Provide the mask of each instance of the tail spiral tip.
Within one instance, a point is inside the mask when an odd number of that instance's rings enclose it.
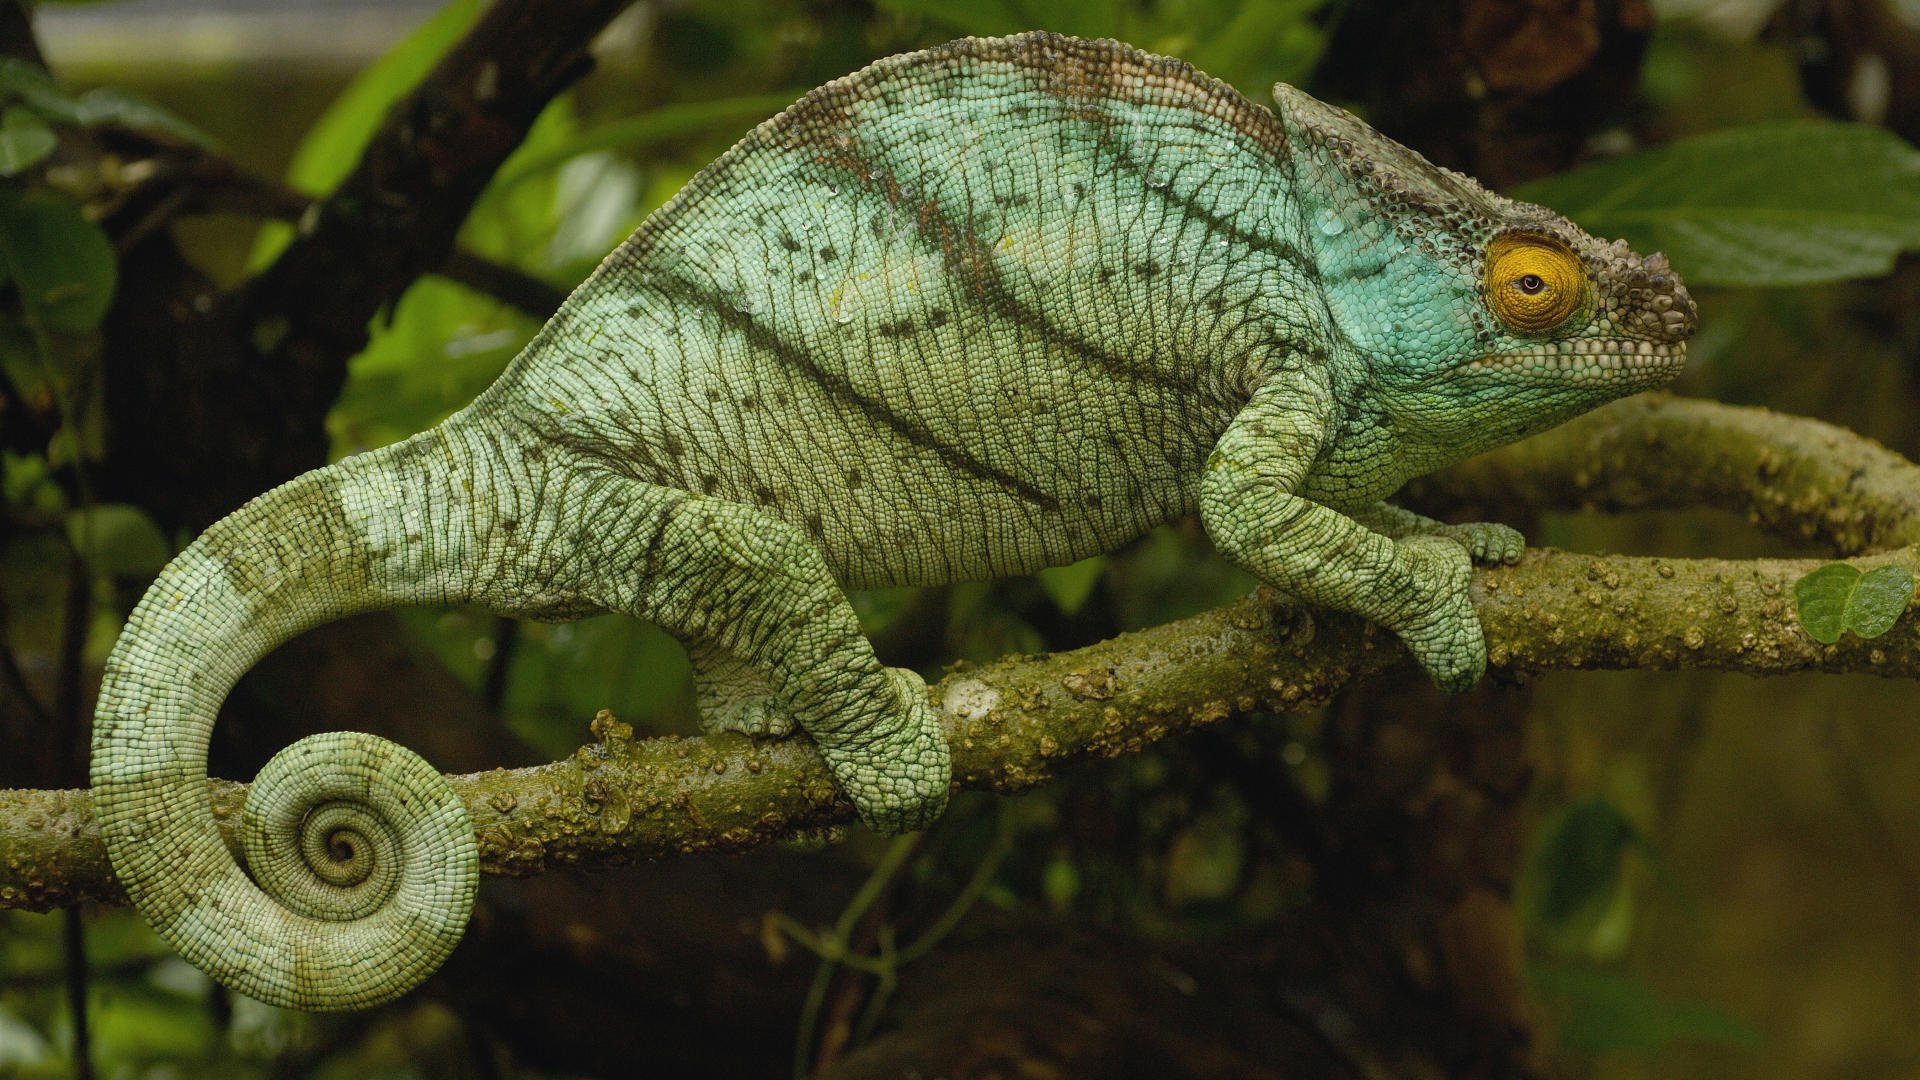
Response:
[[[367,1007],[403,994],[436,970],[462,936],[473,904],[478,868],[477,846],[464,805],[438,771],[412,751],[390,741],[362,733],[338,732],[307,737],[281,751],[261,770],[248,794],[241,820],[249,874],[269,898],[295,919],[317,922],[285,947],[294,954],[292,971],[264,972],[266,985],[234,988],[274,1003],[319,1010]]]

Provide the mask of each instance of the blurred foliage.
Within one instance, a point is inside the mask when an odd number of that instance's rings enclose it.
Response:
[[[1318,0],[885,0],[829,10],[791,0],[697,1],[662,12],[645,41],[610,49],[596,78],[553,103],[480,201],[459,237],[463,248],[568,288],[721,148],[809,87],[874,57],[954,37],[1038,28],[1121,39],[1190,61],[1263,101],[1273,81],[1305,82],[1344,4]],[[1693,363],[1736,392],[1769,376],[1715,363],[1765,333],[1802,347],[1824,343],[1829,300],[1756,290],[1885,274],[1900,253],[1920,249],[1920,153],[1880,129],[1807,120],[1778,47],[1724,42],[1683,25],[1662,27],[1644,72],[1645,90],[1671,128],[1699,133],[1592,163],[1514,193],[1559,208],[1595,232],[1666,250],[1690,285],[1740,287],[1700,293],[1708,313]],[[968,907],[1022,908],[1127,922],[1148,932],[1203,935],[1261,923],[1299,903],[1306,886],[1247,781],[1218,773],[1221,758],[1252,763],[1312,801],[1330,786],[1318,717],[1287,717],[1235,727],[1107,765],[1016,801],[961,797],[927,849],[882,858],[876,880],[911,879]],[[0,474],[17,529],[5,553],[13,644],[22,651],[53,652],[51,621],[69,552],[84,560],[106,612],[89,654],[101,660],[124,584],[142,582],[181,538],[163,536],[136,507],[88,503],[84,470],[99,457],[97,327],[116,286],[117,258],[104,233],[43,177],[63,127],[121,128],[208,146],[200,128],[126,90],[107,85],[73,95],[32,65],[0,60],[0,178],[0,255],[9,297],[0,312],[0,371],[24,401],[55,405],[64,423],[40,454],[5,454]],[[1760,1034],[1722,1007],[1657,992],[1625,969],[1646,908],[1655,903],[1699,919],[1646,822],[1653,799],[1617,791],[1571,790],[1544,811],[1517,883],[1535,993],[1554,1015],[1561,1044],[1584,1061],[1690,1043],[1754,1050]],[[936,599],[912,589],[866,590],[853,597],[866,631],[883,638],[929,627],[943,661],[1050,649],[1191,614],[1245,593],[1253,581],[1213,556],[1191,521],[1161,529],[1126,549],[1017,581],[955,586]],[[459,610],[407,614],[422,645],[477,688],[504,664],[502,713],[528,743],[557,758],[577,745],[583,720],[607,705],[652,732],[692,728],[687,660],[662,631],[614,617],[503,633],[497,619]],[[264,1075],[287,1054],[329,1044],[329,1024],[238,1002],[224,1028],[207,1006],[210,984],[171,955],[130,912],[89,918],[97,1059],[131,1073],[149,1066]],[[491,382],[537,329],[538,320],[441,278],[426,278],[379,318],[329,421],[338,454],[379,446],[437,422]],[[338,184],[388,109],[477,16],[481,0],[454,0],[348,83],[293,153],[286,181],[315,196]],[[0,1075],[65,1076],[72,1031],[61,1002],[58,921],[0,912]],[[339,1076],[399,1068],[455,1038],[437,1005],[390,1012],[377,1032],[314,1054]],[[1883,632],[1896,580],[1826,575],[1799,602],[1810,634]],[[266,224],[253,242],[250,266],[265,266],[286,242],[287,226]],[[1712,95],[1711,87],[1733,77],[1773,79],[1773,95]],[[790,937],[824,956],[843,946],[863,908],[857,896],[835,941]],[[1065,822],[1124,822],[1125,836],[1097,846]]]
[[[1251,4],[1228,0],[1164,0],[1146,5],[1113,0],[1055,0],[1046,4],[1022,0],[879,0],[877,6],[885,12],[921,19],[926,26],[951,32],[922,34],[924,41],[962,35],[997,36],[1028,30],[1047,30],[1076,36],[1118,38],[1148,50],[1185,59],[1198,68],[1233,85],[1255,100],[1266,100],[1273,82],[1303,82],[1326,43],[1327,29],[1321,14],[1336,6],[1328,0],[1282,0]]]
[[[1558,1033],[1562,1047],[1594,1056],[1623,1049],[1650,1055],[1679,1040],[1718,1044],[1746,1051],[1760,1050],[1763,1041],[1752,1025],[1711,1004],[1697,1001],[1674,1002],[1664,999],[1633,978],[1591,966],[1564,964],[1537,964],[1529,970],[1529,986],[1549,1009],[1559,1014]]]
[[[1595,235],[1624,238],[1641,251],[1664,250],[1690,285],[1788,286],[1886,274],[1899,253],[1920,249],[1920,152],[1885,130],[1865,125],[1804,121],[1756,123],[1684,139],[1654,149],[1619,155],[1525,186],[1511,194],[1561,210]]]
[[[211,145],[213,141],[197,127],[134,92],[115,86],[97,87],[76,95],[65,92],[47,71],[31,63],[14,57],[0,57],[0,102],[9,103],[10,126],[28,126],[31,117],[48,124],[89,128],[118,127],[171,137],[190,144]]]

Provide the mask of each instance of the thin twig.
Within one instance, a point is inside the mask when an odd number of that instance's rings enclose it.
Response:
[[[66,996],[73,1029],[72,1063],[76,1080],[92,1080],[94,1072],[91,1054],[91,1029],[89,1017],[88,990],[89,980],[82,909],[74,906],[64,912],[63,934]]]

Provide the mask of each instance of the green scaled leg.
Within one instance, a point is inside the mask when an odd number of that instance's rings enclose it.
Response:
[[[739,504],[619,477],[595,485],[595,529],[583,562],[591,579],[579,586],[593,604],[657,623],[689,645],[699,681],[703,721],[709,728],[778,734],[790,720],[812,739],[864,822],[883,833],[921,829],[939,816],[947,801],[951,771],[949,749],[919,675],[880,664],[823,557],[800,531],[777,517]]]
[[[1472,566],[1466,549],[1453,539],[1419,534],[1393,539],[1298,493],[1331,428],[1331,394],[1308,367],[1287,371],[1264,384],[1225,431],[1210,457],[1201,488],[1201,516],[1211,539],[1224,554],[1273,586],[1315,604],[1354,612],[1394,630],[1440,688],[1456,692],[1471,687],[1485,671],[1486,649],[1482,628],[1467,596]]]
[[[1484,565],[1515,564],[1525,549],[1524,535],[1507,525],[1491,522],[1445,523],[1385,502],[1378,502],[1350,515],[1357,521],[1375,531],[1394,539],[1417,535],[1436,536],[1455,541],[1466,549],[1473,561]]]

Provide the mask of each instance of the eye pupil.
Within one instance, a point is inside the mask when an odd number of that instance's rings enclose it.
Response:
[[[1520,291],[1529,296],[1537,295],[1545,289],[1546,283],[1540,275],[1528,272],[1517,279],[1516,284]]]

